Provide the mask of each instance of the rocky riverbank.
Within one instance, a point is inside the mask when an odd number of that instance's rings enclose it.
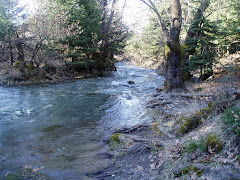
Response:
[[[4,86],[25,85],[46,84],[53,84],[81,79],[85,78],[102,76],[101,75],[98,71],[91,72],[81,71],[77,71],[72,68],[67,67],[62,61],[56,62],[58,61],[53,61],[40,66],[41,67],[36,67],[35,65],[30,63],[31,62],[26,63],[26,67],[25,67],[24,71],[20,71],[16,62],[13,66],[8,63],[10,62],[1,62],[0,65],[0,85]]]
[[[110,149],[109,154],[115,163],[108,168],[91,174],[87,174],[89,178],[98,179],[190,179],[240,179],[240,173],[239,134],[231,130],[235,125],[239,129],[239,124],[226,125],[227,120],[226,113],[230,111],[235,122],[240,123],[240,113],[239,115],[240,105],[239,95],[240,79],[239,74],[226,75],[203,82],[190,82],[186,84],[187,93],[175,93],[167,94],[158,90],[158,92],[152,96],[152,100],[146,106],[150,108],[156,108],[164,112],[162,118],[156,119],[150,124],[141,124],[133,127],[116,130],[114,134],[110,137],[108,142]],[[226,81],[226,78],[235,79],[232,81]]]

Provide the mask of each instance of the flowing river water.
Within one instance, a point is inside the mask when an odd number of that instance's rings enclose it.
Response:
[[[150,122],[162,115],[159,111],[146,108],[146,104],[149,99],[151,94],[155,92],[156,87],[163,85],[164,78],[158,75],[156,71],[132,66],[125,62],[120,62],[116,64],[118,70],[107,77],[85,79],[67,83],[55,85],[44,85],[17,87],[0,87],[0,177],[10,171],[15,171],[20,168],[27,165],[34,168],[42,168],[42,171],[55,179],[79,179],[84,173],[93,172],[97,170],[108,166],[111,160],[106,158],[101,158],[100,153],[105,151],[106,145],[101,142],[102,137],[116,129],[125,126],[132,126],[144,122]],[[128,80],[136,82],[134,84],[128,84]]]

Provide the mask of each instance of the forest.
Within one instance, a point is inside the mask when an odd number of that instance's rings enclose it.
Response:
[[[35,13],[31,15],[24,14],[24,7],[21,7],[16,0],[11,1],[1,0],[1,61],[8,61],[11,65],[20,71],[4,83],[27,81],[28,79],[37,80],[53,80],[52,74],[58,74],[58,72],[64,76],[71,72],[64,72],[67,71],[84,72],[87,74],[103,75],[103,72],[108,71],[113,69],[113,55],[117,55],[122,53],[125,39],[128,35],[128,30],[122,21],[121,15],[116,8],[116,1],[111,2],[105,1],[52,1],[38,1],[39,5]]]
[[[28,0],[32,5],[31,9],[20,0],[0,0],[0,100],[0,156],[0,178],[7,179],[209,179],[240,179],[240,88],[240,0],[73,0]],[[129,10],[134,22],[130,22]]]
[[[62,72],[69,69],[78,72],[84,72],[84,74],[100,76],[106,72],[114,69],[114,58],[122,55],[136,63],[141,64],[153,61],[156,64],[161,62],[160,68],[166,71],[166,80],[168,89],[172,89],[171,81],[178,81],[177,86],[182,87],[184,82],[192,77],[191,73],[195,72],[201,80],[205,80],[213,74],[213,67],[222,56],[232,54],[239,50],[239,10],[238,1],[199,1],[187,2],[183,1],[176,5],[163,1],[158,2],[154,4],[152,1],[139,1],[139,3],[143,3],[150,7],[149,23],[139,32],[134,32],[134,28],[130,29],[123,20],[124,11],[124,7],[119,8],[117,1],[110,2],[104,1],[41,1],[34,14],[24,14],[24,8],[15,0],[6,1],[1,0],[1,62],[6,61],[19,70],[19,73],[15,73],[15,76],[7,78],[2,84],[19,82],[31,79],[53,80],[51,73],[56,74],[58,69],[55,64],[61,64]],[[179,62],[174,65],[168,64],[168,58],[172,59],[169,54],[175,54]],[[171,19],[179,19],[178,23],[174,25]],[[177,29],[179,31],[172,37],[171,33]],[[169,73],[170,70],[175,68],[177,72]],[[172,53],[172,46],[177,50]],[[173,76],[178,76],[175,80]],[[176,44],[171,41],[177,41]]]

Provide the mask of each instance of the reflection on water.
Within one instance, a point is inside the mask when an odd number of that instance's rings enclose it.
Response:
[[[104,152],[104,145],[99,142],[101,138],[106,131],[124,126],[131,126],[146,121],[151,121],[154,116],[158,115],[156,111],[145,108],[145,104],[149,94],[155,91],[155,88],[163,83],[163,78],[157,75],[155,71],[136,67],[127,66],[126,63],[117,63],[118,71],[113,73],[110,77],[106,77],[93,79],[87,79],[65,84],[22,87],[10,87],[8,88],[0,87],[0,176],[4,175],[7,171],[15,170],[24,165],[41,166],[45,167],[44,172],[49,174],[54,177],[65,179],[71,177],[71,179],[77,178],[76,174],[82,174],[86,172],[96,171],[98,167],[103,167],[109,163],[109,159],[100,158],[99,153]],[[43,132],[44,128],[51,127],[57,127],[48,132]],[[127,84],[129,80],[134,81],[135,84]]]

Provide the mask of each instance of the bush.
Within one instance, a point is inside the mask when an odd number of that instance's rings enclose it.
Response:
[[[222,117],[223,121],[226,126],[226,127],[231,129],[233,133],[238,134],[236,135],[240,136],[240,105],[239,104],[232,107],[228,108],[224,111],[224,115]]]

